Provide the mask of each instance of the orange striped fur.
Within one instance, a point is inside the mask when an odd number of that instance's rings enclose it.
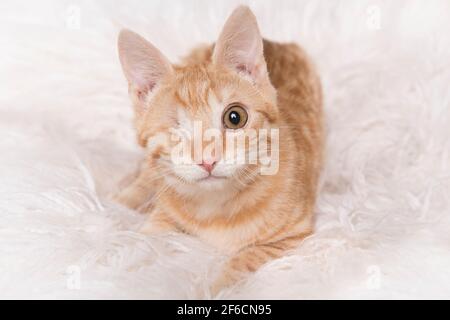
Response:
[[[159,51],[143,39],[129,31],[123,32],[119,40],[119,50],[124,71],[130,86],[130,94],[136,113],[136,129],[139,143],[148,150],[148,155],[133,182],[116,197],[118,201],[132,208],[148,212],[148,220],[141,232],[152,234],[173,231],[185,232],[196,236],[229,255],[230,259],[212,286],[213,293],[234,283],[247,272],[253,272],[269,260],[279,257],[289,250],[298,246],[302,239],[313,231],[313,211],[321,162],[323,141],[321,88],[318,76],[303,50],[294,44],[281,44],[261,39],[254,16],[247,7],[239,7],[232,13],[215,45],[196,49],[178,66],[171,65]],[[249,109],[249,128],[278,128],[280,132],[279,171],[274,175],[258,175],[258,165],[249,165],[236,171],[235,175],[205,187],[199,182],[180,179],[167,161],[171,147],[170,143],[155,143],[156,137],[169,134],[169,128],[180,126],[180,113],[192,120],[200,120],[207,127],[213,126],[219,111],[237,100]],[[256,49],[261,43],[261,57],[257,51],[248,63],[249,73],[243,76],[233,63],[240,56],[233,56],[234,40],[237,47],[246,41],[256,41]]]

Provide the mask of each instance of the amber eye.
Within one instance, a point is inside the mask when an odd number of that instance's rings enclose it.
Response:
[[[247,122],[248,118],[248,116],[247,112],[244,108],[244,107],[238,104],[231,104],[226,111],[223,116],[223,122],[225,127],[229,129],[238,129],[244,127]]]

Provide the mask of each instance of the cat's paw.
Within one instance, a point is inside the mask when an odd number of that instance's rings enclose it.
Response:
[[[175,225],[169,222],[164,219],[160,219],[156,218],[151,212],[150,217],[150,218],[145,221],[143,225],[139,228],[138,232],[147,235],[160,235],[178,231]]]
[[[242,275],[238,275],[237,273],[231,272],[224,272],[218,276],[212,283],[209,287],[209,290],[211,297],[216,298],[220,297],[221,295],[227,291],[231,290],[239,284],[243,278]]]
[[[111,200],[123,206],[133,210],[138,210],[141,205],[141,202],[139,198],[135,197],[134,196],[125,190],[115,194],[111,197]]]
[[[216,298],[219,296],[220,292],[229,287],[229,284],[227,280],[221,277],[220,277],[214,281],[213,282],[210,286],[209,289],[210,294],[212,298]]]

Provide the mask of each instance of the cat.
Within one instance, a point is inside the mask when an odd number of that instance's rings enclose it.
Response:
[[[122,68],[129,85],[129,93],[134,109],[138,144],[146,149],[146,159],[132,182],[115,197],[117,201],[133,209],[140,209],[150,214],[141,231],[147,234],[160,234],[173,231],[186,233],[197,237],[215,247],[229,257],[218,276],[210,283],[213,294],[242,280],[247,273],[256,271],[260,266],[298,246],[304,238],[313,232],[314,222],[313,214],[322,160],[323,139],[322,92],[319,76],[303,49],[295,44],[280,44],[262,38],[254,15],[248,7],[240,6],[232,12],[215,44],[197,48],[178,65],[174,65],[156,48],[142,37],[129,30],[122,30],[119,36],[118,47]],[[174,163],[172,153],[175,143],[171,136],[174,130],[182,130],[192,134],[194,123],[200,123],[204,129],[215,129],[223,133],[244,134],[251,131],[278,130],[278,140],[268,138],[268,150],[279,153],[272,159],[278,162],[276,170],[270,174],[262,174],[261,163],[228,163],[224,152],[216,150],[208,155],[204,153],[200,155],[200,161],[193,161],[195,151],[188,151],[191,162]],[[239,147],[249,156],[248,143]]]

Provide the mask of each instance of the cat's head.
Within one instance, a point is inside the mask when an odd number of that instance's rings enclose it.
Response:
[[[231,185],[244,185],[255,178],[261,165],[259,161],[251,163],[250,157],[255,155],[254,143],[260,142],[260,129],[271,129],[277,122],[279,117],[276,102],[276,92],[269,79],[266,63],[263,53],[263,43],[254,14],[246,7],[240,7],[235,10],[227,21],[209,57],[202,62],[192,62],[182,66],[173,66],[160,51],[142,37],[130,31],[122,31],[119,37],[119,53],[122,67],[129,84],[129,91],[135,110],[139,143],[149,149],[149,160],[152,166],[168,183],[182,192],[196,192],[204,190],[219,190]],[[227,151],[232,136],[236,145]],[[239,143],[239,137],[244,137],[244,143]],[[269,149],[272,142],[267,138]],[[191,145],[185,148],[187,140]],[[242,154],[246,157],[245,161],[241,158]],[[184,137],[178,140],[175,136]]]

